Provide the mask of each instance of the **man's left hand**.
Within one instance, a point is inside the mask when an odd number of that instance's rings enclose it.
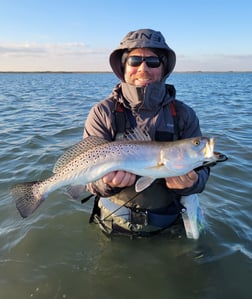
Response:
[[[186,175],[174,177],[170,177],[165,179],[166,181],[166,186],[171,189],[183,189],[192,187],[197,181],[198,179],[198,174],[194,171],[192,171],[186,174]]]

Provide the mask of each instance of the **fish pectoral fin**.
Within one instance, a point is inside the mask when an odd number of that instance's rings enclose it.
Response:
[[[155,178],[147,177],[140,177],[137,181],[135,185],[135,190],[136,192],[140,192],[144,190],[150,186],[155,180]]]
[[[165,164],[162,162],[158,162],[158,164],[157,165],[146,168],[147,169],[153,170],[154,169],[158,170],[159,169],[165,167]]]

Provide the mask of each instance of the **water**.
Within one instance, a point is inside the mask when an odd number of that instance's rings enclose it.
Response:
[[[216,150],[224,153],[229,157],[228,161],[213,168],[205,191],[199,196],[206,222],[206,230],[198,241],[189,240],[183,235],[159,236],[149,239],[132,240],[124,238],[107,239],[96,226],[88,223],[92,200],[83,205],[70,199],[61,191],[54,192],[42,206],[28,219],[21,219],[10,196],[9,187],[17,182],[45,178],[49,175],[58,156],[68,147],[81,139],[84,121],[91,106],[109,94],[117,80],[113,74],[0,74],[0,130],[1,134],[0,145],[0,195],[0,299],[49,298],[143,298],[202,299],[251,298],[252,252],[252,208],[251,199],[252,121],[251,117],[252,105],[252,73],[197,73],[193,74],[173,74],[169,81],[176,85],[178,98],[190,104],[196,111],[200,119],[203,134],[216,137]]]

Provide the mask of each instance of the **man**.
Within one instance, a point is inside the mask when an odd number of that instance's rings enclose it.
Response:
[[[175,67],[176,56],[173,50],[167,45],[163,36],[160,32],[149,29],[141,29],[128,33],[117,48],[110,54],[110,64],[116,76],[120,79],[120,83],[116,85],[109,97],[94,106],[91,110],[86,121],[84,131],[84,138],[91,135],[98,136],[110,141],[118,139],[129,129],[136,128],[149,133],[151,140],[162,141],[170,141],[192,137],[201,136],[198,118],[193,110],[185,104],[175,99],[176,94],[174,86],[164,83]],[[98,195],[92,218],[98,222],[106,233],[121,232],[132,235],[151,235],[169,227],[179,218],[182,207],[180,202],[181,196],[202,192],[209,176],[209,168],[203,168],[199,170],[193,170],[185,175],[157,180],[149,187],[141,193],[134,192],[134,185],[137,178],[134,174],[123,171],[110,172],[101,179],[87,185],[87,190],[94,194]]]

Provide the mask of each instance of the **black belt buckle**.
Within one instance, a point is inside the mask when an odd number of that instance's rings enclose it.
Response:
[[[132,224],[137,224],[147,226],[148,224],[148,211],[146,210],[135,209],[131,209],[130,218],[131,225]]]

